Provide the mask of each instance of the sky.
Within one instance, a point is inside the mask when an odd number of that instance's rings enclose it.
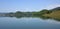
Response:
[[[48,10],[56,7],[60,7],[60,0],[0,0],[0,12],[14,12],[19,11],[26,12],[39,11],[43,10],[44,9],[48,9]]]

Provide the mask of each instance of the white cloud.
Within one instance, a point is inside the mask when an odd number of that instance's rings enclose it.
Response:
[[[52,9],[58,7],[60,7],[60,4],[53,4],[55,5],[50,5],[45,8],[46,9]]]

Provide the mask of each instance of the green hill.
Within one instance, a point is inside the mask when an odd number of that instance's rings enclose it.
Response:
[[[60,19],[60,7],[58,7],[53,9],[52,8],[52,13],[48,14],[44,14],[43,16],[48,17]]]

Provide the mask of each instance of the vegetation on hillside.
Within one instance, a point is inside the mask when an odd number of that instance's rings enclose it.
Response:
[[[49,11],[53,12],[49,14],[46,14],[42,15],[46,17],[55,18],[60,19],[60,7],[56,7],[58,8],[55,8]]]
[[[41,16],[45,14],[50,14],[52,12],[46,9],[44,9],[38,12],[34,12],[32,13],[34,17],[35,16]]]
[[[41,11],[37,12],[33,12],[33,16],[37,16],[45,18],[55,18],[60,19],[60,7],[58,7],[50,10],[44,9]]]
[[[37,17],[46,18],[50,18],[48,17],[53,18],[60,18],[60,7],[58,7],[50,10],[44,9],[40,11],[36,12],[23,12],[17,11],[14,13],[10,12],[12,13],[7,13],[4,15],[2,16],[6,16],[15,17]]]

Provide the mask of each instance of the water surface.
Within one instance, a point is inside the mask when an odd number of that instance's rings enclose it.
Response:
[[[24,17],[20,18],[10,17],[0,17],[0,29],[60,29],[60,21],[57,21],[53,19],[43,19],[35,17]]]

